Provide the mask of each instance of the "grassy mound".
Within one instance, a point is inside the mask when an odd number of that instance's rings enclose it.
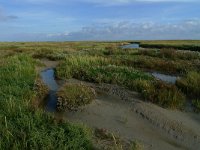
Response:
[[[91,146],[90,135],[87,129],[81,126],[74,125],[69,123],[56,123],[50,115],[44,114],[41,110],[32,110],[32,102],[35,98],[38,92],[34,90],[34,83],[37,76],[35,70],[34,63],[31,57],[24,55],[17,55],[17,56],[6,58],[8,59],[1,60],[0,67],[0,125],[0,149],[53,149],[91,149],[92,145]]]
[[[94,89],[91,88],[85,85],[77,84],[67,84],[60,90],[59,90],[57,94],[58,98],[57,106],[58,110],[63,111],[67,110],[66,109],[70,110],[74,110],[81,106],[91,103],[92,101],[95,97],[95,93]]]

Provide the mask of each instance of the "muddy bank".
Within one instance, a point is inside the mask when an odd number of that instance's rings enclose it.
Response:
[[[95,100],[90,104],[86,106],[82,107],[77,111],[66,111],[65,113],[59,114],[55,117],[62,118],[74,122],[83,123],[92,128],[102,128],[108,130],[108,131],[118,135],[123,139],[127,141],[131,141],[136,140],[143,144],[145,149],[155,150],[158,149],[169,150],[188,149],[197,150],[200,146],[200,119],[199,115],[193,113],[176,111],[164,109],[160,107],[150,103],[143,102],[138,93],[123,88],[116,85],[104,84],[98,84],[83,82],[73,79],[69,79],[71,80],[66,80],[66,84],[69,83],[81,83],[90,86],[96,90],[97,96]],[[55,78],[52,72],[50,78],[56,83],[51,83],[53,94],[55,96],[55,94],[58,89],[59,85]],[[56,102],[52,103],[52,106],[56,107]],[[51,72],[52,70],[47,69],[46,72]],[[53,66],[48,64],[48,68]],[[57,98],[54,96],[54,100]],[[56,111],[53,108],[52,111]]]
[[[64,117],[68,120],[74,122],[84,123],[89,126],[93,128],[104,128],[112,132],[117,134],[124,139],[129,140],[137,140],[143,143],[145,149],[162,149],[166,150],[171,149],[192,149],[197,150],[200,146],[200,118],[198,114],[176,111],[164,109],[153,104],[149,103],[143,102],[140,97],[136,92],[129,91],[125,89],[115,85],[103,84],[101,85],[83,82],[80,82],[91,86],[97,90],[98,96],[93,103],[81,108],[79,111],[73,112],[65,112]],[[81,83],[77,80],[69,80],[66,82],[73,83]]]

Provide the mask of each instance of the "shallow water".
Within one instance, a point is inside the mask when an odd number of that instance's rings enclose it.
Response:
[[[41,72],[41,76],[42,80],[43,81],[45,85],[47,85],[50,90],[46,98],[47,104],[46,102],[45,109],[46,111],[50,112],[54,112],[56,111],[57,99],[56,92],[58,91],[59,87],[59,86],[56,81],[55,78],[54,69],[50,68],[52,69],[47,69]]]
[[[122,49],[131,48],[139,48],[140,47],[139,44],[135,43],[131,44],[121,46]]]
[[[169,75],[162,74],[157,72],[152,72],[154,73],[151,73],[154,77],[165,82],[166,82],[170,83],[175,84],[178,77],[177,76]]]
[[[55,91],[57,91],[59,87],[55,79],[54,71],[51,67],[51,69],[47,69],[41,72],[41,76],[44,83],[48,86],[50,90]]]

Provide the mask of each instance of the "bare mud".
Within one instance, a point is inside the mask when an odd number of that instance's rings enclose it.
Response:
[[[153,104],[145,102],[140,98],[139,94],[114,85],[104,84],[100,85],[96,85],[91,83],[81,82],[83,84],[87,84],[92,87],[96,89],[98,95],[94,102],[88,105],[81,108],[80,110],[73,112],[68,111],[64,115],[65,118],[70,121],[73,122],[83,123],[90,127],[95,128],[102,128],[120,136],[123,140],[124,139],[128,141],[132,140],[136,140],[140,142],[144,147],[144,149],[153,150],[172,150],[187,149],[196,150],[200,148],[200,115],[188,112],[183,112],[172,110],[167,110]],[[69,80],[66,82],[70,82],[77,83],[81,81],[76,80]]]

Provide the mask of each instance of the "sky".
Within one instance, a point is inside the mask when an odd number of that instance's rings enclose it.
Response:
[[[175,39],[200,39],[200,0],[0,0],[0,41],[61,41],[104,40],[152,40]]]

